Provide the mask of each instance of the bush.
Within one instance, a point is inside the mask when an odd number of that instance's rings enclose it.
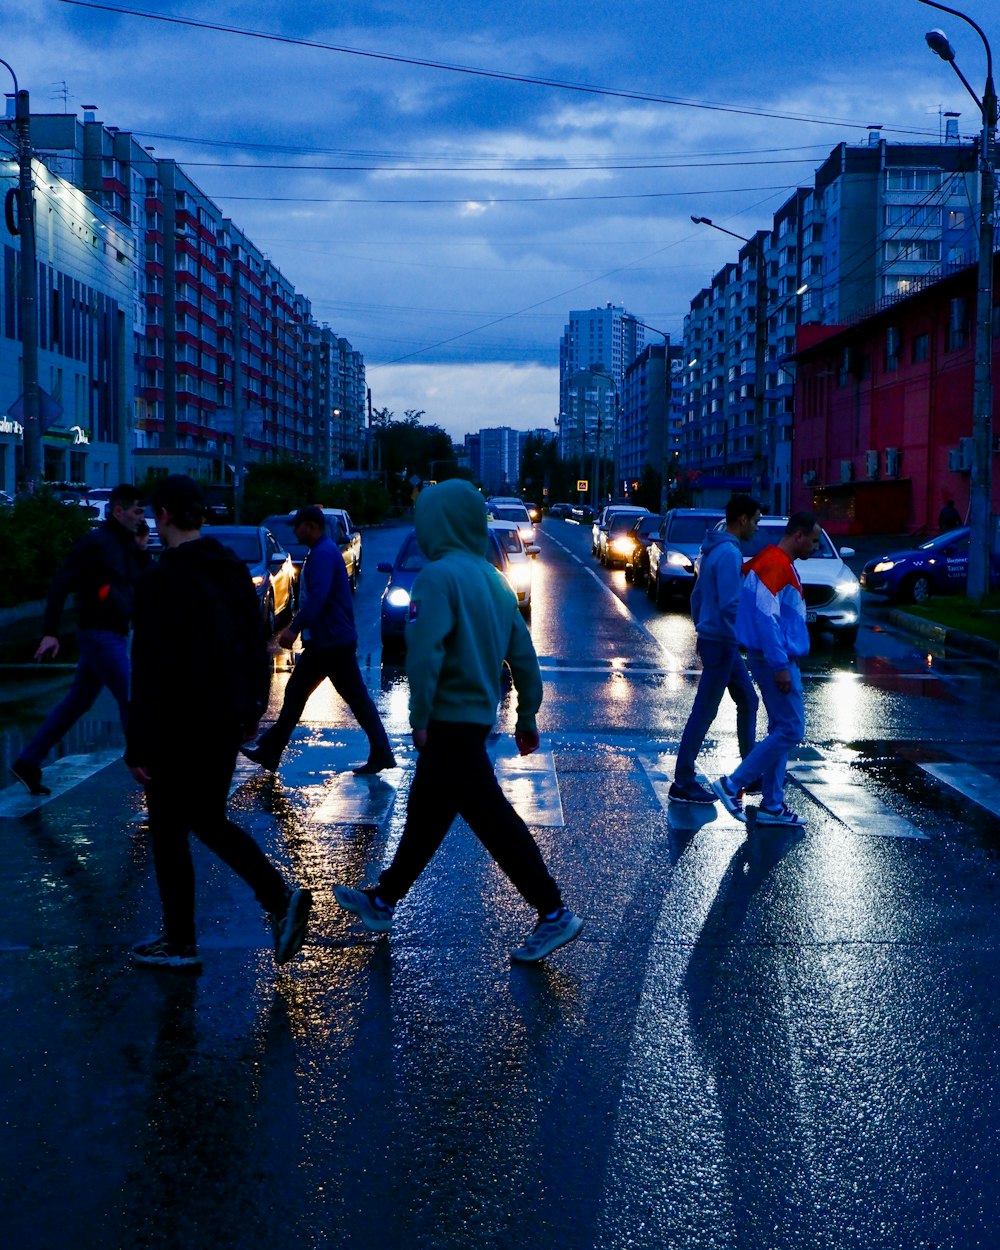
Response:
[[[92,527],[92,521],[85,509],[73,504],[62,504],[50,491],[41,491],[36,494],[18,499],[12,507],[0,510],[0,548],[4,553],[5,575],[0,581],[0,608],[44,598],[54,574],[67,555],[74,541]]]
[[[268,463],[253,464],[248,468],[244,487],[242,519],[244,524],[258,524],[268,515],[293,511],[305,504],[318,503],[321,497],[319,474],[313,466],[294,461],[282,461],[274,464]]]
[[[348,512],[356,525],[369,525],[379,523],[389,514],[390,497],[380,481],[365,479],[353,479],[348,481],[328,482],[322,491],[325,506],[343,508]]]

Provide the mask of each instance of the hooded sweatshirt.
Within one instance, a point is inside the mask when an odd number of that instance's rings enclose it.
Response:
[[[500,573],[485,558],[488,540],[487,511],[484,499],[469,482],[453,479],[423,489],[415,505],[415,525],[418,543],[428,561],[415,580],[411,594],[410,616],[406,630],[406,668],[410,691],[410,725],[421,730],[432,720],[491,726],[495,723],[504,661],[509,665],[518,697],[516,730],[534,733],[536,714],[542,698],[541,676],[530,634],[519,612],[515,594]]]
[[[810,647],[804,596],[800,579],[791,559],[778,545],[768,545],[750,562],[744,581],[737,614],[736,632],[739,642],[749,651],[762,652],[767,666],[776,671],[788,668],[789,662],[807,654]]]
[[[737,642],[735,625],[742,584],[742,555],[738,539],[727,530],[710,530],[702,543],[702,559],[697,580],[691,592],[690,610],[699,637],[733,644]]]
[[[208,735],[233,735],[266,709],[271,668],[256,594],[247,566],[215,538],[205,536],[166,550],[136,590],[130,705],[126,735],[126,761],[130,766],[151,764],[166,755],[193,750]]]

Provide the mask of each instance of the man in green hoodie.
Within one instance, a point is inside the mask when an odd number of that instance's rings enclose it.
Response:
[[[488,541],[487,510],[482,496],[469,483],[454,478],[422,491],[415,504],[415,533],[428,562],[414,583],[406,635],[412,738],[419,753],[408,804],[405,827],[394,858],[373,889],[359,890],[338,884],[333,891],[340,906],[356,914],[369,931],[390,931],[395,908],[428,864],[457,815],[461,815],[528,904],[538,911],[538,921],[525,943],[510,954],[514,962],[537,962],[577,937],[584,922],[566,907],[530,832],[502,792],[487,753],[486,741],[496,719],[504,662],[509,665],[518,697],[515,740],[522,756],[539,746],[535,717],[542,698],[542,683],[535,650],[513,593],[500,573],[484,558]]]

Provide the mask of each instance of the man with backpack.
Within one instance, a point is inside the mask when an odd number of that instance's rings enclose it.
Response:
[[[151,497],[156,523],[165,550],[140,587],[135,602],[132,682],[125,760],[136,780],[145,785],[154,862],[163,911],[164,933],[133,948],[133,959],[140,964],[177,968],[199,968],[195,929],[195,878],[189,840],[191,831],[247,883],[271,919],[276,963],[285,963],[301,949],[311,906],[310,891],[290,887],[248,833],[227,818],[227,799],[240,744],[252,737],[269,698],[270,663],[253,586],[246,565],[216,539],[201,535],[205,499],[194,479],[175,474],[158,482]]]

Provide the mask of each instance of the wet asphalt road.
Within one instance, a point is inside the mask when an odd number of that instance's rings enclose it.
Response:
[[[369,532],[357,604],[362,658],[402,766],[374,781],[344,776],[365,745],[334,696],[318,691],[277,779],[241,766],[232,807],[287,873],[315,891],[315,922],[302,958],[276,972],[263,920],[242,884],[199,849],[199,940],[206,967],[197,977],[132,968],[127,946],[158,926],[141,799],[121,764],[113,709],[102,701],[46,776],[59,782],[44,805],[0,790],[4,899],[0,920],[3,1245],[22,1248],[191,1247],[810,1247],[995,1247],[997,1214],[999,820],[989,806],[1000,772],[997,676],[981,665],[937,657],[887,627],[884,611],[868,609],[856,652],[843,654],[821,639],[806,667],[807,742],[795,760],[787,799],[810,820],[803,836],[748,831],[717,809],[669,809],[662,797],[697,678],[691,626],[683,612],[663,613],[589,557],[589,534],[551,520],[541,531],[532,627],[546,682],[535,771],[516,769],[506,735],[497,740],[498,766],[570,902],[587,920],[582,938],[538,969],[509,964],[532,917],[465,828],[459,825],[399,910],[391,939],[364,935],[332,903],[331,884],[373,881],[399,835],[412,764],[402,672],[379,668],[376,561],[392,556],[400,530]],[[8,760],[56,692],[37,672],[2,674],[3,749]],[[735,762],[735,719],[725,707],[700,760],[708,778]]]

